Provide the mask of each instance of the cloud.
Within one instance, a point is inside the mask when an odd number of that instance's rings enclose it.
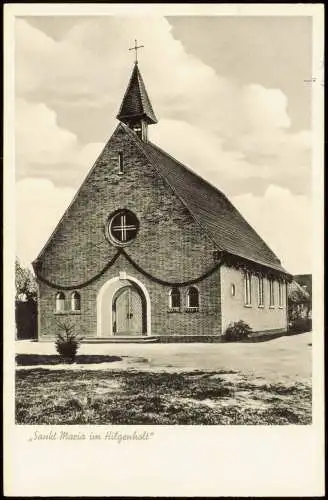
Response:
[[[72,160],[75,154],[82,158],[82,148],[89,142],[102,143],[106,141],[114,128],[114,119],[130,75],[131,66],[128,62],[127,48],[131,42],[131,31],[146,45],[141,57],[141,69],[160,122],[152,131],[154,139],[184,162],[186,157],[192,169],[210,174],[209,180],[220,176],[224,187],[231,194],[246,192],[263,193],[267,182],[286,187],[301,194],[307,193],[310,182],[310,148],[309,131],[290,133],[291,118],[288,114],[288,98],[280,89],[265,88],[257,83],[243,84],[218,74],[209,66],[185,51],[181,42],[173,37],[170,23],[165,18],[131,18],[97,17],[80,21],[67,32],[65,38],[56,41],[22,19],[16,21],[17,41],[16,45],[17,95],[29,102],[48,107],[47,130],[59,147],[55,155],[61,151],[59,164],[63,171],[59,177],[54,171],[50,178],[56,182],[76,183],[84,176],[77,173],[78,164]],[[21,175],[40,176],[40,162],[32,158]],[[50,153],[42,168],[48,176],[48,165],[53,163],[51,140],[42,146],[49,149]],[[39,149],[34,140],[30,144],[30,154],[38,157]],[[35,108],[36,118],[41,118],[41,108]],[[79,144],[61,144],[66,139]],[[55,130],[54,115],[58,122]],[[23,157],[20,153],[18,144],[18,156]]]
[[[266,168],[262,166],[260,167],[247,161],[244,154],[240,151],[234,150],[229,151],[224,149],[224,140],[214,133],[206,131],[198,127],[182,121],[172,120],[162,120],[159,124],[150,131],[150,138],[163,149],[169,152],[180,161],[188,166],[197,173],[221,189],[226,189],[231,190],[231,186],[236,179],[246,183],[247,179],[257,176],[266,179],[270,174]]]
[[[75,194],[75,190],[71,188],[55,187],[52,182],[46,179],[33,179],[27,178],[16,182],[16,216],[17,220],[16,231],[16,253],[23,265],[30,266],[32,261],[36,258],[62,216],[67,207]]]
[[[246,115],[249,119],[250,130],[262,133],[263,129],[268,130],[289,128],[291,124],[291,120],[287,113],[287,96],[279,89],[269,89],[257,84],[251,84],[244,87],[243,92],[243,98]]]
[[[273,148],[272,135],[263,131],[257,135],[242,136],[238,141],[243,141],[244,147],[237,148],[226,148],[226,142],[223,138],[211,131],[207,131],[197,126],[179,120],[162,120],[149,131],[151,140],[202,176],[227,194],[234,195],[250,192],[257,195],[263,194],[270,183],[282,186],[292,186],[295,192],[301,194],[310,191],[310,173],[309,164],[310,160],[308,147],[309,141],[309,135],[304,132],[290,134],[289,138],[281,132],[276,132],[276,145],[277,151]]]
[[[50,109],[43,103],[31,104],[21,98],[16,101],[16,128],[15,133],[18,156],[17,158],[20,163],[28,163],[32,162],[37,163],[47,163],[54,164],[70,157],[77,146],[77,139],[75,135],[69,131],[58,127],[56,120],[56,113]]]
[[[47,178],[58,184],[75,185],[81,181],[103,148],[105,144],[92,143],[84,145],[79,144],[76,134],[58,126],[56,113],[42,103],[29,103],[23,99],[18,99],[16,103],[16,128],[15,132],[16,142],[16,166],[18,178],[29,176]]]
[[[270,185],[262,197],[254,196],[250,193],[232,197],[231,200],[238,209],[259,234],[269,245],[281,260],[286,269],[293,274],[312,272],[312,208],[310,200],[305,196],[292,194],[288,189],[284,189],[278,186]]]

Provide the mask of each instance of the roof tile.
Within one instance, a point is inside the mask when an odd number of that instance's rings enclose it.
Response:
[[[244,218],[223,193],[181,163],[152,143],[144,143],[140,141],[145,152],[160,173],[164,177],[198,222],[212,238],[218,249],[285,273],[289,274],[282,266],[280,261],[274,253]]]

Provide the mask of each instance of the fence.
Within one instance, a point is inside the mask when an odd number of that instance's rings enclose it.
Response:
[[[15,317],[16,315],[16,339],[37,339],[37,304],[32,301],[23,302],[17,301],[16,304]]]

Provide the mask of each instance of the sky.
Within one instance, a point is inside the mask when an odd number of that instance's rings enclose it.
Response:
[[[216,16],[129,18],[102,16],[69,17],[65,16],[28,17],[15,18],[15,98],[16,190],[16,254],[26,267],[35,259],[116,127],[116,116],[133,67],[133,53],[128,50],[136,39],[145,46],[139,52],[139,66],[159,123],[148,128],[150,139],[224,192],[281,260],[285,268],[293,274],[310,273],[312,269],[311,240],[312,223],[311,204],[311,90],[303,81],[311,77],[311,17],[256,17]]]

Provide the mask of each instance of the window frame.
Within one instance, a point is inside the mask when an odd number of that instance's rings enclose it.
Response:
[[[271,278],[269,280],[269,307],[271,308],[275,308],[275,288],[274,283],[275,285],[275,280]]]
[[[66,310],[66,297],[64,292],[62,291],[58,291],[55,296],[55,312],[58,313],[64,313]],[[58,306],[60,305],[61,307]]]
[[[252,274],[249,270],[244,273],[244,306],[247,307],[252,307]]]
[[[186,312],[195,312],[199,311],[200,303],[200,296],[199,289],[195,286],[191,286],[187,288],[186,293]],[[197,299],[197,305],[193,306],[190,305],[190,293],[192,292],[196,292],[195,298],[196,297]]]
[[[107,238],[110,242],[116,246],[120,246],[123,247],[128,245],[134,242],[138,235],[140,227],[140,223],[138,218],[136,214],[130,210],[126,208],[122,208],[117,210],[109,216],[107,221],[106,228],[106,234]],[[115,219],[119,216],[123,216],[124,214],[133,216],[135,221],[134,226],[135,226],[134,231],[134,235],[131,239],[127,240],[121,240],[116,237],[113,233],[113,222],[115,225]],[[124,227],[123,226],[122,222],[119,223]]]
[[[71,294],[71,311],[74,312],[81,312],[81,295],[79,292],[75,291],[74,290]],[[76,308],[75,305],[75,301],[78,300],[79,308]]]
[[[283,298],[283,284],[279,279],[278,284],[278,305],[280,309],[283,309],[284,305]]]
[[[124,174],[124,159],[123,152],[121,151],[119,152],[118,153],[118,164],[119,174],[122,175]]]
[[[180,311],[181,307],[181,293],[178,287],[172,287],[169,291],[169,310],[173,312],[174,311]],[[172,296],[175,295],[180,299],[178,299],[179,305],[173,305]]]
[[[258,276],[258,307],[260,308],[264,308],[265,304],[264,297],[264,280],[263,276],[259,275]]]

